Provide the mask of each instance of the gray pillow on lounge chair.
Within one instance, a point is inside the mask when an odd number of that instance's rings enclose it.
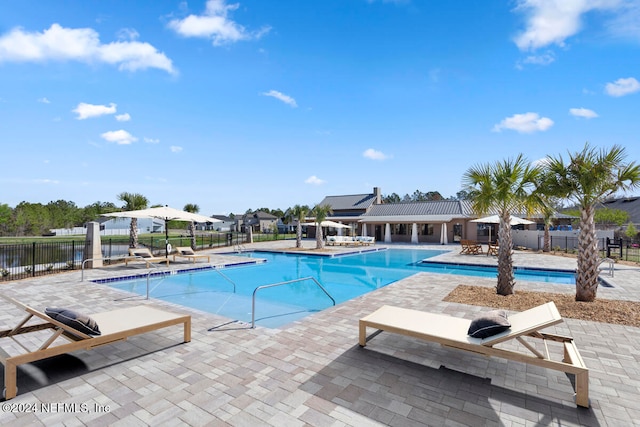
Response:
[[[511,327],[506,310],[493,310],[481,314],[473,319],[468,330],[468,335],[469,335],[475,338],[486,338],[502,332],[510,328]]]
[[[88,316],[76,312],[72,310],[61,308],[50,308],[45,308],[45,313],[52,318],[83,333],[93,335],[102,335],[95,320]]]
[[[150,258],[151,256],[151,254],[147,251],[135,251],[132,253],[136,256],[139,256],[145,258]]]

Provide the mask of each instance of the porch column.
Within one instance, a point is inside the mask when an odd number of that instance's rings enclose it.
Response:
[[[418,236],[417,223],[413,223],[412,225],[412,229],[411,242],[417,244],[418,242]]]
[[[387,243],[391,243],[391,233],[390,224],[388,223],[386,223],[385,227],[385,231],[384,242]]]

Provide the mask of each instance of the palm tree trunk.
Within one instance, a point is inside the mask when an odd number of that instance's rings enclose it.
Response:
[[[189,225],[189,229],[191,242],[191,247],[195,252],[197,244],[195,234],[195,222],[192,221]]]
[[[322,228],[318,222],[316,229],[316,249],[322,249],[324,248],[324,244]]]
[[[510,220],[510,216],[509,212],[502,212],[500,216],[500,228],[498,234],[499,238],[498,257],[498,268],[497,289],[497,293],[504,296],[513,294],[513,289],[515,285],[515,280],[513,270],[512,251],[511,253],[512,242]]]
[[[138,244],[137,220],[137,219],[138,218],[131,218],[130,227],[130,236],[129,247],[132,248],[136,248]]]
[[[548,223],[545,223],[544,227],[543,248],[543,252],[550,252],[550,245],[551,247],[550,240],[550,234],[549,229],[550,227]]]
[[[595,210],[593,206],[587,206],[581,211],[580,226],[580,232],[578,237],[579,245],[578,249],[576,287],[576,301],[581,301],[590,302],[595,300],[598,284],[598,265],[599,261],[598,244],[596,234],[594,218]]]
[[[299,220],[296,229],[296,248],[301,248],[302,246],[301,242],[302,234],[302,225],[301,227],[300,222]]]

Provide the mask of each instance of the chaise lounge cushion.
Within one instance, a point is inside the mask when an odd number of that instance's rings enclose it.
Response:
[[[138,250],[140,251],[133,250],[131,255],[138,256],[145,258],[151,258],[152,256],[152,254],[147,250]]]
[[[95,320],[88,316],[76,312],[72,310],[61,308],[50,308],[45,308],[45,313],[52,318],[83,333],[93,335],[101,335],[101,332]]]
[[[481,314],[472,320],[468,330],[468,335],[469,335],[475,338],[486,338],[502,332],[510,328],[511,326],[506,311],[502,310],[492,310]]]

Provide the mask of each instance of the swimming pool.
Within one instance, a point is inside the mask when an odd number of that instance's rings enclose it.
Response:
[[[428,250],[388,249],[334,257],[263,252],[250,252],[241,255],[246,258],[265,259],[264,263],[248,263],[240,258],[242,266],[219,269],[202,269],[196,271],[152,277],[149,288],[151,297],[182,305],[249,323],[252,319],[252,295],[257,287],[312,277],[322,286],[310,279],[298,281],[256,291],[255,320],[257,325],[275,328],[332,306],[334,302],[323,292],[323,287],[338,304],[410,276],[418,272],[428,272],[487,277],[497,277],[496,269],[468,265],[422,262],[447,251]],[[516,280],[532,280],[559,283],[571,283],[574,274],[538,270],[516,271]],[[110,286],[123,290],[144,295],[147,288],[146,275],[133,280],[109,282]]]

